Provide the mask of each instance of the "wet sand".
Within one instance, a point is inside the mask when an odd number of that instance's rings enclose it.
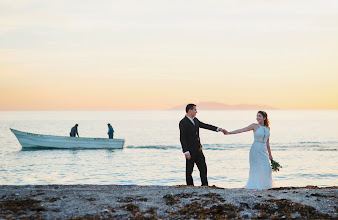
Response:
[[[121,219],[222,219],[281,218],[338,219],[337,186],[321,188],[314,186],[277,188],[265,190],[232,189],[213,187],[160,186],[88,185],[41,185],[11,186],[1,185],[0,190],[0,219]]]

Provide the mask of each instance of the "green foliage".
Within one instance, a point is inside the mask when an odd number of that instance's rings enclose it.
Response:
[[[280,167],[281,169],[282,167],[277,161],[273,160],[271,160],[271,165],[272,171],[276,172],[279,171]]]

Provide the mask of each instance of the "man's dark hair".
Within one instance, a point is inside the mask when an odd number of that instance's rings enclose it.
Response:
[[[193,110],[196,105],[194,104],[188,104],[186,107],[186,113],[188,113],[189,109]]]

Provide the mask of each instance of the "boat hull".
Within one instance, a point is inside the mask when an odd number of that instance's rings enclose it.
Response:
[[[71,137],[46,135],[37,134],[19,131],[14,129],[10,129],[14,134],[23,148],[62,148],[69,149],[67,148],[76,149],[122,149],[124,144],[124,139],[119,139],[97,138]]]

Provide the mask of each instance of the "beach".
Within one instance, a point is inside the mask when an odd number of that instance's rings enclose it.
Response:
[[[337,199],[338,191],[336,186],[326,187],[309,186],[305,187],[284,187],[265,190],[253,190],[238,188],[222,188],[214,186],[208,187],[166,186],[113,185],[1,185],[0,190],[0,219],[7,219],[135,219],[222,219],[226,218],[230,219],[273,218],[294,218],[333,219],[338,217]]]

